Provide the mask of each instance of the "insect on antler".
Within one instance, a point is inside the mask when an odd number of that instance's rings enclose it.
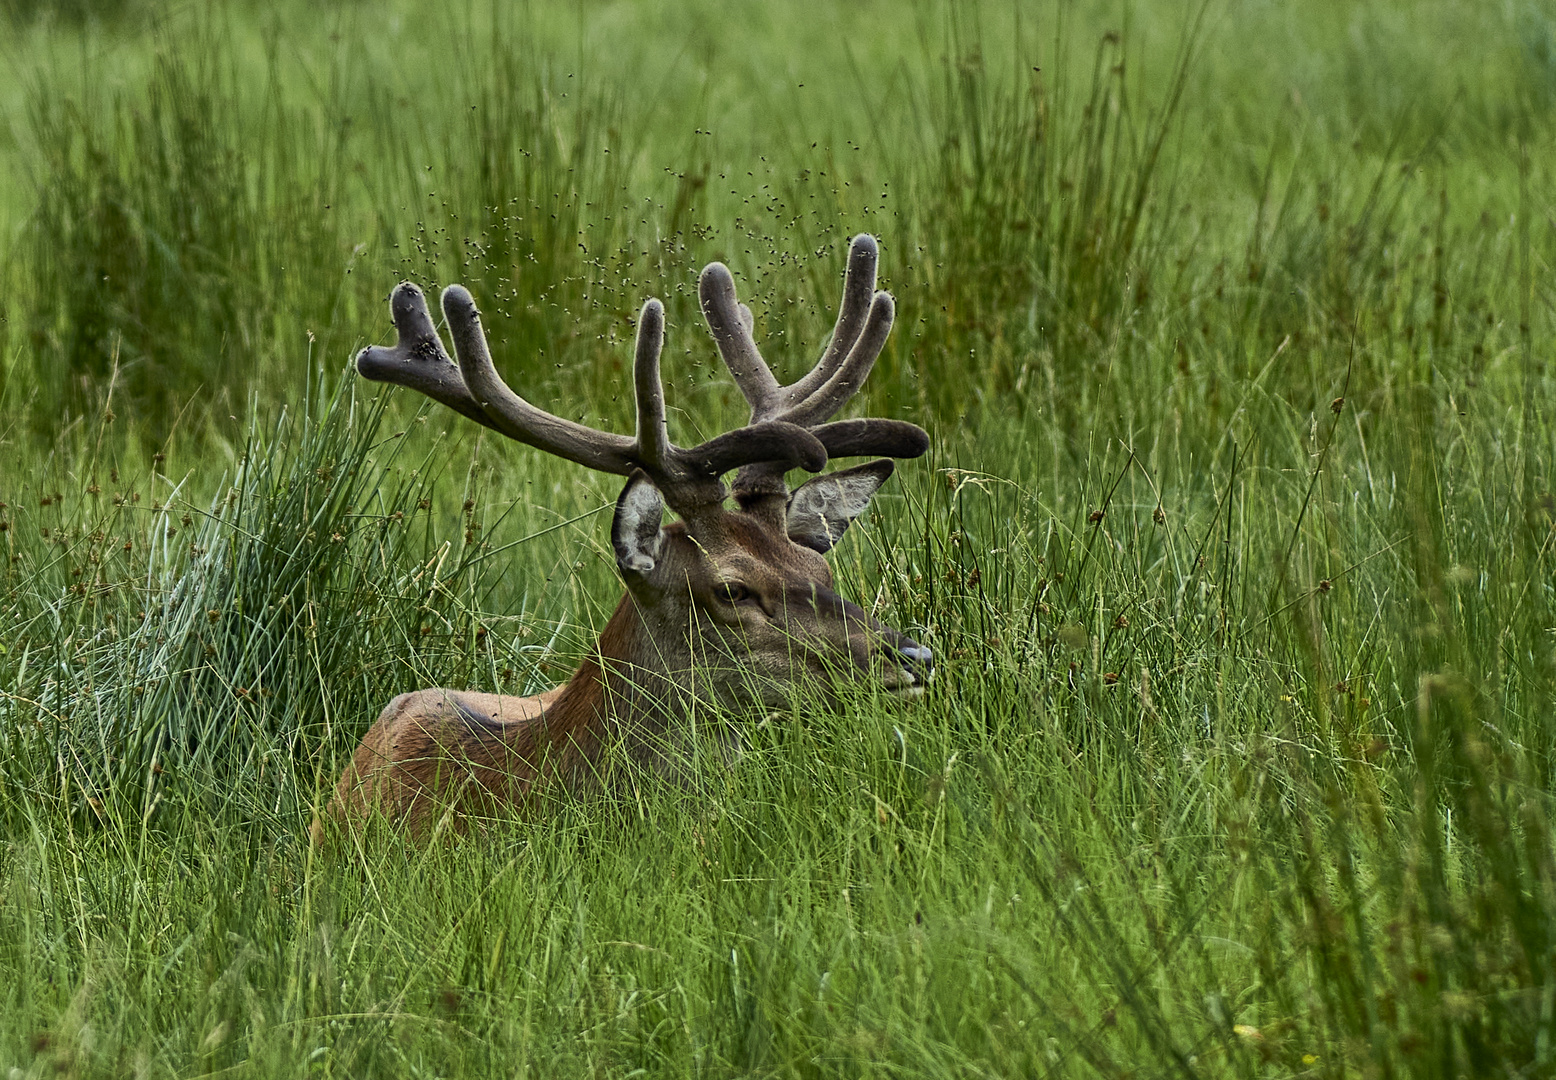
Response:
[[[594,470],[623,476],[642,469],[675,510],[684,514],[722,501],[727,493],[720,478],[730,470],[756,462],[774,461],[816,473],[829,459],[825,439],[786,419],[764,417],[691,448],[679,448],[669,441],[659,362],[664,340],[664,310],[657,298],[642,307],[637,333],[633,374],[638,426],[634,437],[600,431],[540,410],[513,391],[495,371],[474,299],[464,287],[452,284],[442,292],[442,304],[458,362],[450,358],[433,324],[421,289],[406,281],[391,296],[391,314],[399,338],[393,347],[368,347],[358,355],[357,368],[362,377],[411,388],[508,437]]]
[[[870,372],[890,332],[894,318],[894,301],[889,293],[875,290],[878,248],[875,238],[863,233],[851,241],[839,313],[830,342],[811,371],[788,386],[780,386],[755,344],[751,311],[736,298],[733,276],[724,264],[715,262],[704,269],[698,285],[703,312],[722,358],[751,408],[751,423],[786,423],[807,429],[834,458],[876,454],[894,458],[916,458],[928,448],[927,433],[909,422],[874,418],[827,422],[855,395]],[[787,496],[783,475],[790,466],[778,458],[745,464],[733,484],[735,495],[745,506],[769,496]]]

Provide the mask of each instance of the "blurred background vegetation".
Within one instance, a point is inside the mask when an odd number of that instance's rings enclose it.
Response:
[[[892,284],[914,307],[872,388],[879,401],[951,416],[1014,392],[1067,427],[1158,408],[1163,392],[1222,400],[1225,381],[1254,375],[1289,336],[1269,389],[1306,406],[1339,385],[1328,351],[1356,337],[1355,387],[1379,404],[1431,375],[1470,380],[1517,343],[1517,211],[1529,193],[1549,190],[1546,118],[1556,91],[1556,49],[1540,5],[1323,4],[1299,17],[1273,5],[1032,6],[853,8],[818,17],[802,8],[751,8],[732,22],[686,5],[669,14],[627,4],[587,6],[569,16],[542,6],[460,4],[435,12],[336,4],[318,11],[202,4],[173,7],[14,5],[3,206],[7,254],[5,399],[11,413],[30,405],[46,431],[114,396],[150,446],[242,411],[250,387],[297,396],[310,358],[329,369],[384,326],[385,282],[465,280],[484,298],[516,381],[554,391],[559,379],[615,373],[621,329],[645,293],[666,293],[691,356],[705,355],[686,292],[697,268],[717,256],[738,269],[772,339],[809,345],[826,328],[839,238],[866,229],[882,236]],[[1530,257],[1549,255],[1548,230],[1533,229]]]
[[[405,4],[1,0],[0,246],[0,1065],[27,1075],[590,1072],[614,1075],[1550,1075],[1556,1022],[1556,854],[1550,835],[1556,644],[1552,589],[1556,11],[1546,2],[1079,3]],[[634,807],[572,807],[557,821],[498,829],[484,842],[409,854],[391,842],[333,863],[305,847],[306,822],[357,737],[391,695],[427,684],[531,692],[565,678],[620,594],[603,531],[615,485],[353,380],[350,356],[389,335],[386,297],[399,279],[473,289],[509,383],[553,412],[625,429],[631,320],[647,295],[667,301],[673,437],[688,443],[742,418],[695,308],[695,273],[711,259],[729,262],[776,367],[807,367],[831,325],[848,237],[876,233],[900,318],[864,406],[929,428],[931,456],[904,468],[835,561],[849,593],[935,646],[941,674],[923,707],[902,712],[871,698],[751,729],[751,754],[694,794],[649,790]]]

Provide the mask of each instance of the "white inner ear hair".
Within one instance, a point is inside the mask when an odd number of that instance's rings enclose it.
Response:
[[[851,522],[867,509],[871,498],[880,486],[880,479],[872,475],[835,479],[825,478],[809,483],[796,492],[788,508],[787,527],[791,534],[825,540],[829,546],[840,538]]]
[[[634,487],[620,505],[617,518],[616,542],[618,558],[623,567],[639,572],[647,572],[653,569],[661,555],[663,503],[657,492],[646,483]]]

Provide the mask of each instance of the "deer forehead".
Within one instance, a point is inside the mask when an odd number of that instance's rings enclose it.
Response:
[[[694,565],[700,564],[706,574],[720,581],[737,581],[749,587],[819,584],[830,587],[832,583],[831,567],[819,553],[796,544],[762,520],[737,512],[724,512],[716,519],[699,523],[698,528],[676,530],[674,543]]]

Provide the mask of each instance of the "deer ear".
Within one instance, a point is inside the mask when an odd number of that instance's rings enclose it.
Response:
[[[787,532],[791,542],[825,553],[833,547],[853,520],[863,513],[875,493],[894,471],[894,463],[889,459],[883,459],[813,478],[794,491],[788,501],[786,513]]]
[[[612,528],[612,541],[619,567],[623,574],[646,574],[654,569],[660,558],[663,544],[662,519],[665,505],[661,494],[644,472],[635,469],[618,498]]]

